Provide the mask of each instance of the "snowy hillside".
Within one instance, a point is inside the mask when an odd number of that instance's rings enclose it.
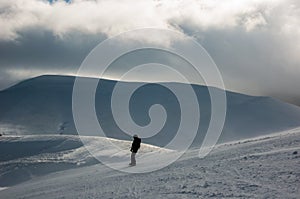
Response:
[[[5,136],[0,138],[0,151],[5,152],[0,154],[0,187],[11,186],[28,180],[35,176],[45,175],[52,172],[85,166],[91,165],[99,163],[89,152],[87,148],[95,154],[104,157],[108,158],[111,160],[115,159],[116,164],[120,164],[121,168],[128,164],[129,150],[132,142],[105,138],[88,136],[79,138],[78,136],[74,135],[65,136],[49,135],[26,135],[24,136]],[[167,153],[165,154],[176,153],[173,151],[164,149],[154,146],[143,144],[142,148],[139,152],[140,157],[146,155],[148,160],[152,152]],[[110,144],[112,141],[116,146],[124,151],[120,153],[115,153]],[[85,147],[82,143],[81,139],[85,139]]]
[[[140,174],[129,174],[110,169],[94,160],[81,145],[77,136],[5,136],[0,139],[0,150],[7,153],[1,153],[0,158],[1,169],[0,178],[1,185],[0,198],[21,198],[25,199],[56,198],[188,198],[298,198],[300,193],[299,189],[300,181],[300,170],[299,166],[300,158],[300,128],[278,134],[247,140],[219,145],[207,156],[203,159],[198,159],[198,150],[190,150],[179,160],[165,168],[155,172]],[[135,169],[143,168],[143,153],[159,150],[159,148],[143,144],[141,152],[137,158],[139,163]],[[91,140],[89,146],[98,146],[100,153],[106,154],[99,146],[104,146],[108,138],[86,138]],[[129,158],[129,154],[119,158],[119,163],[127,165]],[[116,141],[122,147],[126,147],[130,144],[126,141]],[[170,151],[162,151],[167,159]]]
[[[70,76],[42,76],[24,81],[10,88],[0,92],[0,129],[1,133],[14,135],[29,134],[77,134],[74,125],[71,108],[72,100],[72,90],[74,81],[74,77]],[[268,97],[255,97],[231,92],[227,92],[228,106],[226,122],[220,141],[221,142],[253,137],[277,131],[289,129],[300,126],[300,108]],[[149,105],[158,103],[164,106],[168,114],[166,124],[160,133],[149,139],[144,139],[144,142],[158,146],[165,146],[172,139],[178,128],[180,116],[180,112],[177,101],[169,90],[155,84],[150,84],[138,90],[133,96],[130,104],[132,116],[136,123],[140,125],[145,125],[149,122],[148,111]],[[129,136],[120,130],[113,119],[110,107],[112,90],[116,82],[107,80],[101,80],[101,87],[97,90],[96,97],[96,107],[98,116],[101,116],[100,123],[108,137],[129,140]],[[197,146],[201,143],[208,126],[210,118],[210,99],[207,87],[195,85],[193,86],[199,100],[201,115],[200,127],[194,145]],[[185,89],[187,85],[176,83],[169,83],[174,84],[181,89]],[[124,83],[125,84],[135,84],[133,83]]]

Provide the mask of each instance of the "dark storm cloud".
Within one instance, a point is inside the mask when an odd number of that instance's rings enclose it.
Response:
[[[15,41],[0,41],[0,65],[6,67],[33,67],[50,69],[64,67],[66,71],[78,67],[85,57],[95,45],[105,38],[99,34],[97,35],[86,35],[73,33],[63,38],[59,38],[48,31],[39,30],[35,29],[35,30],[28,31],[20,33],[20,37]]]
[[[63,74],[72,75],[76,73],[81,63],[90,51],[101,41],[105,38],[102,34],[93,35],[89,35],[78,33],[73,33],[60,38],[54,35],[50,31],[39,29],[33,29],[31,30],[22,32],[17,40],[11,41],[0,41],[0,89],[6,88],[19,81],[27,78],[45,74]]]

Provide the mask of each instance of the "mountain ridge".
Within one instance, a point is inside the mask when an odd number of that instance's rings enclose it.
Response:
[[[0,131],[5,134],[77,134],[72,115],[72,92],[75,76],[44,75],[23,81],[5,90],[0,92]],[[259,96],[252,96],[226,91],[227,97],[227,116],[222,134],[220,138],[220,142],[230,141],[240,139],[258,136],[278,131],[286,130],[300,126],[300,108],[296,106],[269,97]],[[173,97],[171,92],[156,83],[149,83],[140,89],[132,100],[130,106],[133,120],[138,124],[143,126],[149,124],[148,107],[156,103],[161,104],[165,107],[168,114],[168,118],[164,127],[160,133],[151,138],[143,140],[148,143],[159,146],[163,146],[171,140],[176,132],[179,122],[180,111],[178,108],[178,102]],[[116,124],[112,116],[110,108],[111,94],[114,86],[118,81],[113,80],[101,79],[101,87],[98,87],[95,97],[98,120],[108,137],[127,140],[131,139],[129,135],[125,134]],[[192,85],[199,100],[199,105],[201,117],[199,129],[195,141],[197,147],[202,141],[210,120],[210,98],[207,86],[197,85]],[[189,85],[178,83],[164,83],[167,84],[173,84],[182,89]],[[124,84],[134,84],[137,82],[120,82]]]

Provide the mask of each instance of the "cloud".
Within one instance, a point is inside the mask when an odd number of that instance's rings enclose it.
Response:
[[[18,0],[14,1],[4,0],[0,4],[1,14],[0,23],[2,28],[1,35],[1,39],[6,40],[14,40],[21,36],[17,33],[34,27],[38,27],[52,32],[56,35],[60,37],[71,32],[77,31],[88,34],[92,34],[103,33],[107,35],[115,34],[134,28],[147,26],[166,27],[167,25],[165,20],[161,20],[160,16],[155,16],[156,12],[155,9],[156,5],[156,1],[139,1],[135,0],[131,1],[118,1],[114,0],[108,1],[74,1],[71,3],[67,3],[64,1],[57,1],[54,3],[49,3],[48,1],[30,0]]]
[[[17,76],[20,72],[29,76],[52,72],[53,73],[71,74],[76,72],[81,62],[91,49],[106,38],[133,29],[147,27],[168,28],[182,32],[188,36],[193,37],[203,45],[214,59],[221,71],[228,89],[254,94],[275,96],[287,100],[300,98],[298,89],[300,70],[299,66],[300,62],[300,2],[295,0],[177,0],[75,0],[68,2],[60,0],[51,2],[44,0],[0,0],[0,66],[1,76],[8,73],[7,77]],[[142,40],[167,44],[174,38],[155,37],[151,35],[146,35]],[[30,71],[31,75],[23,71]]]
[[[5,40],[15,40],[20,36],[19,32],[37,27],[53,32],[57,36],[61,37],[71,32],[77,31],[88,34],[95,34],[99,33],[111,36],[132,29],[144,27],[154,27],[180,29],[179,27],[189,24],[197,28],[205,29],[212,28],[223,29],[243,25],[248,31],[267,24],[266,18],[271,14],[273,10],[288,2],[284,0],[249,0],[245,1],[235,0],[220,1],[214,0],[165,0],[161,1],[153,0],[125,0],[121,1],[115,0],[74,0],[70,3],[61,0],[53,2],[38,0],[2,0],[0,3],[0,24],[2,29],[0,39]],[[288,7],[289,11],[295,9],[292,7]],[[293,18],[297,23],[299,20]]]
[[[212,29],[220,31],[233,29],[242,27],[245,32],[252,32],[257,30],[264,29],[268,31],[272,34],[281,34],[281,37],[299,39],[300,31],[299,3],[295,0],[227,0],[223,1],[213,0],[120,0],[75,0],[68,2],[61,0],[54,1],[38,0],[2,0],[0,3],[0,41],[18,41],[22,34],[32,30],[36,30],[49,32],[59,39],[63,39],[71,34],[102,35],[110,37],[128,30],[147,27],[168,28],[187,33],[192,36],[200,32],[209,31]],[[151,37],[147,36],[143,39],[162,43],[168,41],[167,38]]]

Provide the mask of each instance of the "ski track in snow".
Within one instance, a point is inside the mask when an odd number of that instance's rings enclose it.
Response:
[[[73,161],[75,166],[70,169],[56,172],[41,176],[35,176],[30,180],[6,189],[1,190],[0,199],[13,198],[42,198],[46,199],[55,198],[155,198],[299,198],[300,194],[300,129],[272,136],[218,145],[208,156],[202,159],[198,158],[198,150],[190,150],[176,162],[158,171],[141,174],[129,174],[113,170],[103,165],[93,163],[80,165],[76,165],[76,159],[87,153],[77,151],[82,148],[72,149],[63,153],[63,158],[54,161]],[[10,160],[7,162],[0,162],[2,166],[7,165],[9,161],[19,161],[20,165],[25,158],[14,160]],[[89,159],[84,157],[81,161],[86,161]],[[27,159],[29,164],[31,158]],[[73,155],[74,151],[79,152]],[[139,155],[137,159],[139,164]],[[123,164],[127,165],[127,161]]]

